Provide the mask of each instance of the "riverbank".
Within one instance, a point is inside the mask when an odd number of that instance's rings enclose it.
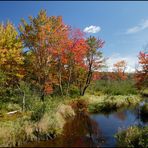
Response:
[[[132,126],[131,127],[127,128],[129,129],[123,130],[117,133],[115,137],[117,138],[117,146],[120,147],[136,147],[147,148],[148,146],[148,126],[144,127]]]
[[[22,145],[27,142],[32,141],[47,140],[52,139],[61,134],[64,126],[67,120],[75,116],[76,113],[80,111],[86,111],[89,113],[95,112],[99,112],[106,109],[113,109],[113,107],[119,108],[127,105],[132,105],[136,104],[142,100],[143,99],[139,96],[135,95],[123,96],[112,96],[104,95],[98,96],[91,95],[87,95],[77,98],[63,98],[59,99],[53,98],[46,99],[45,102],[42,103],[36,100],[34,103],[34,107],[31,111],[23,112],[19,111],[14,114],[3,114],[3,115],[0,119],[0,146],[17,146]]]
[[[105,113],[113,111],[115,111],[120,108],[125,107],[132,105],[134,106],[135,105],[139,103],[142,99],[143,98],[139,95],[128,95],[124,96],[120,95],[104,95],[102,96],[86,96],[90,99],[88,99],[89,104],[88,107],[88,111],[91,113],[96,113],[101,112]]]
[[[36,100],[32,109],[32,110],[24,112],[19,111],[14,114],[9,115],[5,113],[0,117],[0,146],[10,147],[14,146],[18,146],[28,142],[31,141],[47,140],[55,138],[58,135],[62,133],[63,127],[66,122],[67,118],[70,118],[75,115],[75,113],[71,106],[66,103],[68,99],[69,98],[63,98],[59,99],[55,98],[50,98],[44,102],[41,102]]]

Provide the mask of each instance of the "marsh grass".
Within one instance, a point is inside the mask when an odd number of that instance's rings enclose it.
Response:
[[[133,80],[116,81],[115,80],[113,81],[114,80],[98,80],[94,82],[89,86],[89,87],[87,91],[88,93],[93,94],[97,96],[104,94],[113,95],[126,95],[133,94],[133,95],[138,93]]]
[[[134,95],[124,96],[110,96],[106,95],[106,96],[97,97],[93,96],[94,97],[90,99],[93,100],[95,100],[90,103],[89,102],[88,111],[92,113],[105,112],[115,111],[120,108],[123,107],[129,106],[131,105],[135,105],[140,102],[142,98],[139,96]]]
[[[117,146],[122,147],[130,147],[135,148],[133,147],[147,148],[148,146],[148,128],[147,126],[142,128],[143,127],[134,126],[129,127],[128,129],[124,130],[118,132],[115,136],[117,140]]]
[[[11,115],[7,115],[6,112],[12,109],[8,109],[8,107],[3,107],[3,116],[0,117],[0,146],[8,146],[10,147],[15,146],[19,146],[29,141],[44,140],[52,139],[53,138],[57,135],[62,133],[63,127],[67,119],[75,115],[75,113],[71,106],[67,105],[66,103],[68,102],[66,97],[59,97],[61,98],[56,97],[52,98],[53,97],[46,97],[45,102],[41,102],[38,98],[33,98],[28,109],[28,111],[22,112],[20,112],[16,114]],[[15,106],[15,104],[11,104],[11,106]],[[17,110],[19,106],[20,105],[17,105]]]
[[[58,135],[62,134],[64,125],[68,119],[73,117],[78,112],[89,110],[87,111],[92,112],[97,112],[114,110],[123,106],[127,106],[130,104],[135,104],[140,101],[141,98],[134,95],[122,96],[120,95],[116,96],[102,95],[98,96],[92,95],[87,93],[85,96],[79,97],[57,96],[46,96],[44,102],[40,101],[40,98],[36,95],[32,95],[32,98],[28,102],[24,111],[21,110],[21,103],[16,103],[16,101],[3,104],[1,104],[1,112],[2,116],[0,118],[0,146],[20,146],[27,142],[31,141],[42,140],[46,140],[55,138]],[[5,114],[9,111],[13,111],[14,110],[19,110],[18,114],[9,115]]]

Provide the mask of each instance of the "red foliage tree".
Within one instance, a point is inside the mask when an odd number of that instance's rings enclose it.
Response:
[[[114,78],[120,80],[125,80],[127,77],[125,73],[125,70],[127,65],[126,61],[122,60],[117,62],[113,65],[114,67],[114,73],[111,74],[115,75],[111,77],[114,79]]]
[[[143,88],[148,87],[148,54],[145,52],[140,52],[138,57],[139,61],[139,69],[136,69],[135,80],[136,78],[136,85],[138,89],[143,89],[141,88],[145,89]]]

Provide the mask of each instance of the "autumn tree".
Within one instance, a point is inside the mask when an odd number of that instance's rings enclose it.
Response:
[[[86,55],[87,49],[87,45],[84,38],[84,33],[79,29],[71,29],[69,33],[69,37],[67,42],[67,46],[65,50],[65,57],[64,55],[65,60],[63,61],[65,61],[66,79],[66,93],[68,96],[71,85],[78,85],[76,84],[79,79],[78,80],[79,71],[80,73],[81,69],[84,69],[85,64],[84,59]]]
[[[63,88],[65,77],[65,67],[67,63],[66,54],[67,48],[68,42],[69,44],[68,38],[69,30],[69,26],[62,24],[61,29],[60,31],[54,33],[57,33],[54,35],[54,39],[56,39],[56,42],[54,42],[52,54],[53,59],[52,66],[52,73],[55,77],[55,79],[53,79],[56,83],[55,82],[56,86],[59,86],[59,90],[60,90],[62,96],[64,93],[64,88]]]
[[[0,24],[0,73],[3,75],[1,80],[2,80],[1,86],[3,83],[3,86],[8,87],[14,87],[18,84],[20,79],[22,79],[24,75],[23,64],[23,60],[24,60],[22,52],[22,43],[18,35],[18,33],[13,25],[13,24],[8,21],[6,24]]]
[[[136,78],[136,84],[138,89],[143,89],[147,87],[148,87],[148,53],[146,52],[142,52],[142,50],[139,54],[138,58],[139,60],[139,68],[136,69],[135,80]]]
[[[118,61],[113,65],[114,67],[113,71],[114,69],[114,73],[112,73],[115,77],[115,79],[120,80],[125,80],[127,77],[125,73],[126,68],[127,64],[125,60],[120,60],[122,61]]]
[[[103,47],[104,43],[105,42],[100,39],[96,39],[95,37],[91,37],[91,35],[86,41],[87,45],[87,49],[86,56],[84,60],[85,60],[85,63],[86,71],[84,75],[85,75],[85,78],[83,78],[84,82],[83,85],[81,82],[80,86],[80,90],[81,90],[80,94],[83,95],[84,95],[84,94],[90,83],[92,79],[93,74],[96,70],[97,71],[103,66],[104,60],[102,57],[102,53],[99,49]]]
[[[52,83],[51,85],[53,79],[51,73],[51,65],[59,60],[59,58],[61,51],[62,41],[64,40],[64,36],[67,34],[67,30],[68,30],[66,26],[63,22],[61,17],[56,17],[54,16],[48,17],[45,10],[41,10],[38,15],[37,17],[29,17],[30,24],[29,22],[28,24],[25,20],[21,20],[23,21],[19,27],[21,39],[23,40],[24,46],[30,49],[30,53],[29,53],[31,69],[32,73],[34,76],[34,81],[39,88],[40,90],[41,95],[41,99],[44,100],[44,97],[46,93],[46,90],[52,90]]]
[[[62,17],[58,17],[52,16],[51,17],[47,16],[46,11],[41,10],[37,17],[29,17],[30,24],[23,20],[22,19],[22,23],[19,28],[20,32],[20,35],[25,47],[29,48],[29,52],[26,53],[25,57],[25,68],[27,72],[26,79],[28,74],[32,81],[40,89],[41,97],[43,101],[46,93],[59,88],[61,95],[65,94],[69,95],[70,88],[73,86],[79,87],[81,95],[84,95],[85,91],[89,85],[92,78],[93,71],[94,71],[101,67],[102,62],[101,57],[101,52],[97,49],[102,47],[104,42],[98,39],[98,41],[95,37],[91,37],[86,40],[84,36],[83,32],[78,29],[73,29],[63,23]]]

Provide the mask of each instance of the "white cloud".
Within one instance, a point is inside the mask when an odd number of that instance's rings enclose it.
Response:
[[[147,28],[148,28],[148,20],[143,20],[141,23],[136,26],[135,26],[131,28],[127,29],[126,34],[131,34],[139,32]]]
[[[106,62],[108,69],[107,67],[107,71],[111,72],[112,70],[113,72],[113,64],[117,62],[117,61],[124,60],[127,62],[127,66],[125,71],[131,73],[131,72],[135,72],[135,70],[137,63],[138,60],[136,56],[122,56],[119,54],[113,54],[113,55],[109,57],[109,58]]]
[[[101,31],[101,27],[99,26],[95,26],[91,25],[91,26],[84,28],[83,32],[84,31],[86,33],[99,33],[97,32]]]

